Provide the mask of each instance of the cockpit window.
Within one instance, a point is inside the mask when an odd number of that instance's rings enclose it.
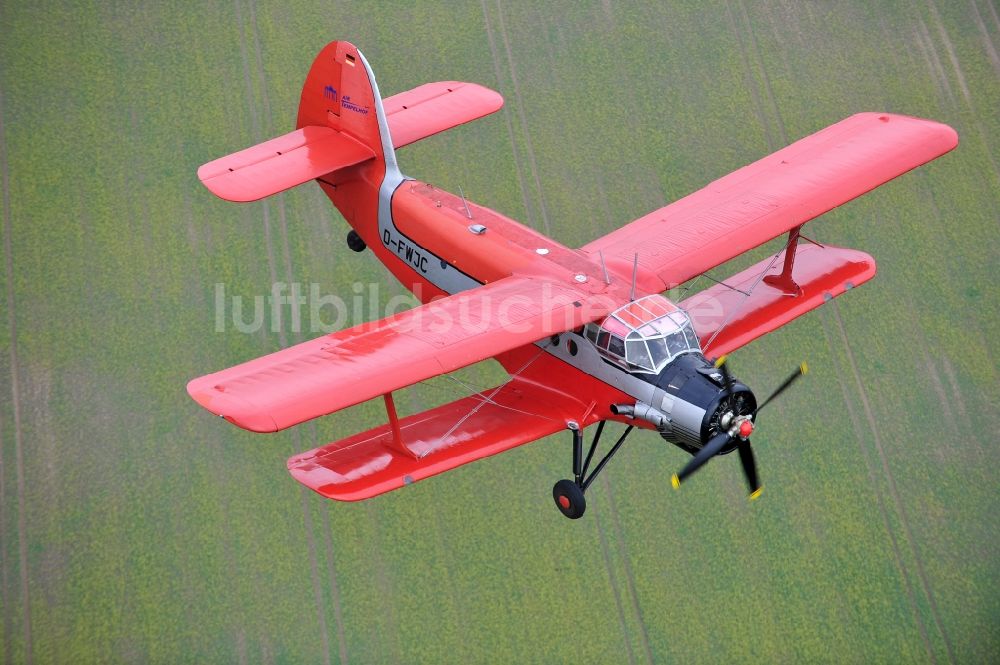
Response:
[[[628,363],[650,370],[653,370],[655,366],[650,355],[650,350],[647,346],[646,341],[641,339],[636,339],[626,341],[627,348],[626,359]]]
[[[600,353],[616,363],[626,365],[632,372],[657,373],[676,356],[690,352],[700,352],[700,345],[690,320],[685,312],[662,296],[655,295],[632,302],[609,315],[599,325],[589,324],[585,332],[585,337],[593,342]]]
[[[612,354],[618,357],[624,357],[626,353],[624,340],[616,335],[611,335],[609,342],[608,351]]]

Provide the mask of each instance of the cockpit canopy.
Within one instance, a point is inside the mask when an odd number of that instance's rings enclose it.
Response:
[[[617,364],[625,365],[630,371],[657,374],[673,359],[682,353],[701,352],[700,344],[687,313],[661,295],[651,295],[629,303],[607,316],[602,322],[589,324],[585,327],[585,335],[597,348],[600,353]]]

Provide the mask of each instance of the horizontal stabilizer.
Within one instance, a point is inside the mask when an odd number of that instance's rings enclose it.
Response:
[[[488,115],[503,107],[503,98],[499,93],[476,84],[451,81],[426,84],[382,100],[394,147],[399,148],[440,132]]]
[[[780,275],[786,253],[781,251],[776,260],[769,258],[726,280],[686,299],[680,304],[690,314],[706,355],[713,358],[725,355],[770,332],[872,278],[876,272],[875,261],[871,256],[861,251],[830,246],[821,246],[801,243],[795,254],[793,277],[798,290],[773,286],[774,280],[760,277],[770,264],[768,275]]]
[[[296,480],[327,498],[348,501],[363,500],[473,461],[496,454],[565,429],[567,419],[580,417],[585,405],[531,383],[515,378],[498,389],[486,391],[399,420],[400,441],[396,441],[389,423],[376,428],[292,457],[288,461],[288,469]]]
[[[211,192],[222,199],[237,202],[255,201],[304,183],[334,171],[358,164],[374,157],[373,151],[348,135],[328,127],[308,126],[205,164],[198,169],[198,177]]]

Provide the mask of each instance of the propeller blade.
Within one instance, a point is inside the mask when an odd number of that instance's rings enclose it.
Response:
[[[731,438],[728,433],[722,432],[713,437],[688,463],[680,472],[672,477],[672,484],[675,489],[679,488],[680,483],[706,463],[710,458],[714,456],[729,442]]]
[[[731,373],[729,371],[727,363],[728,356],[723,355],[716,361],[715,365],[721,372],[723,376],[725,388],[728,394],[732,394],[733,381]]]
[[[756,499],[760,494],[762,487],[759,483],[756,468],[755,460],[749,440],[739,439],[738,444],[738,450],[744,473],[747,480],[750,491],[750,500]]]
[[[753,415],[755,419],[757,413],[791,386],[799,377],[808,373],[808,365],[803,361],[798,368],[762,403],[758,406]]]

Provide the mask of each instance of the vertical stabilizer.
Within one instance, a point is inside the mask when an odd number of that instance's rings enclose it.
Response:
[[[353,137],[369,148],[391,168],[395,168],[395,155],[386,130],[384,138],[380,126],[379,117],[383,115],[381,100],[376,83],[365,58],[353,44],[345,41],[334,41],[324,47],[315,60],[308,74],[302,90],[296,127],[301,128],[312,126],[329,127]]]

